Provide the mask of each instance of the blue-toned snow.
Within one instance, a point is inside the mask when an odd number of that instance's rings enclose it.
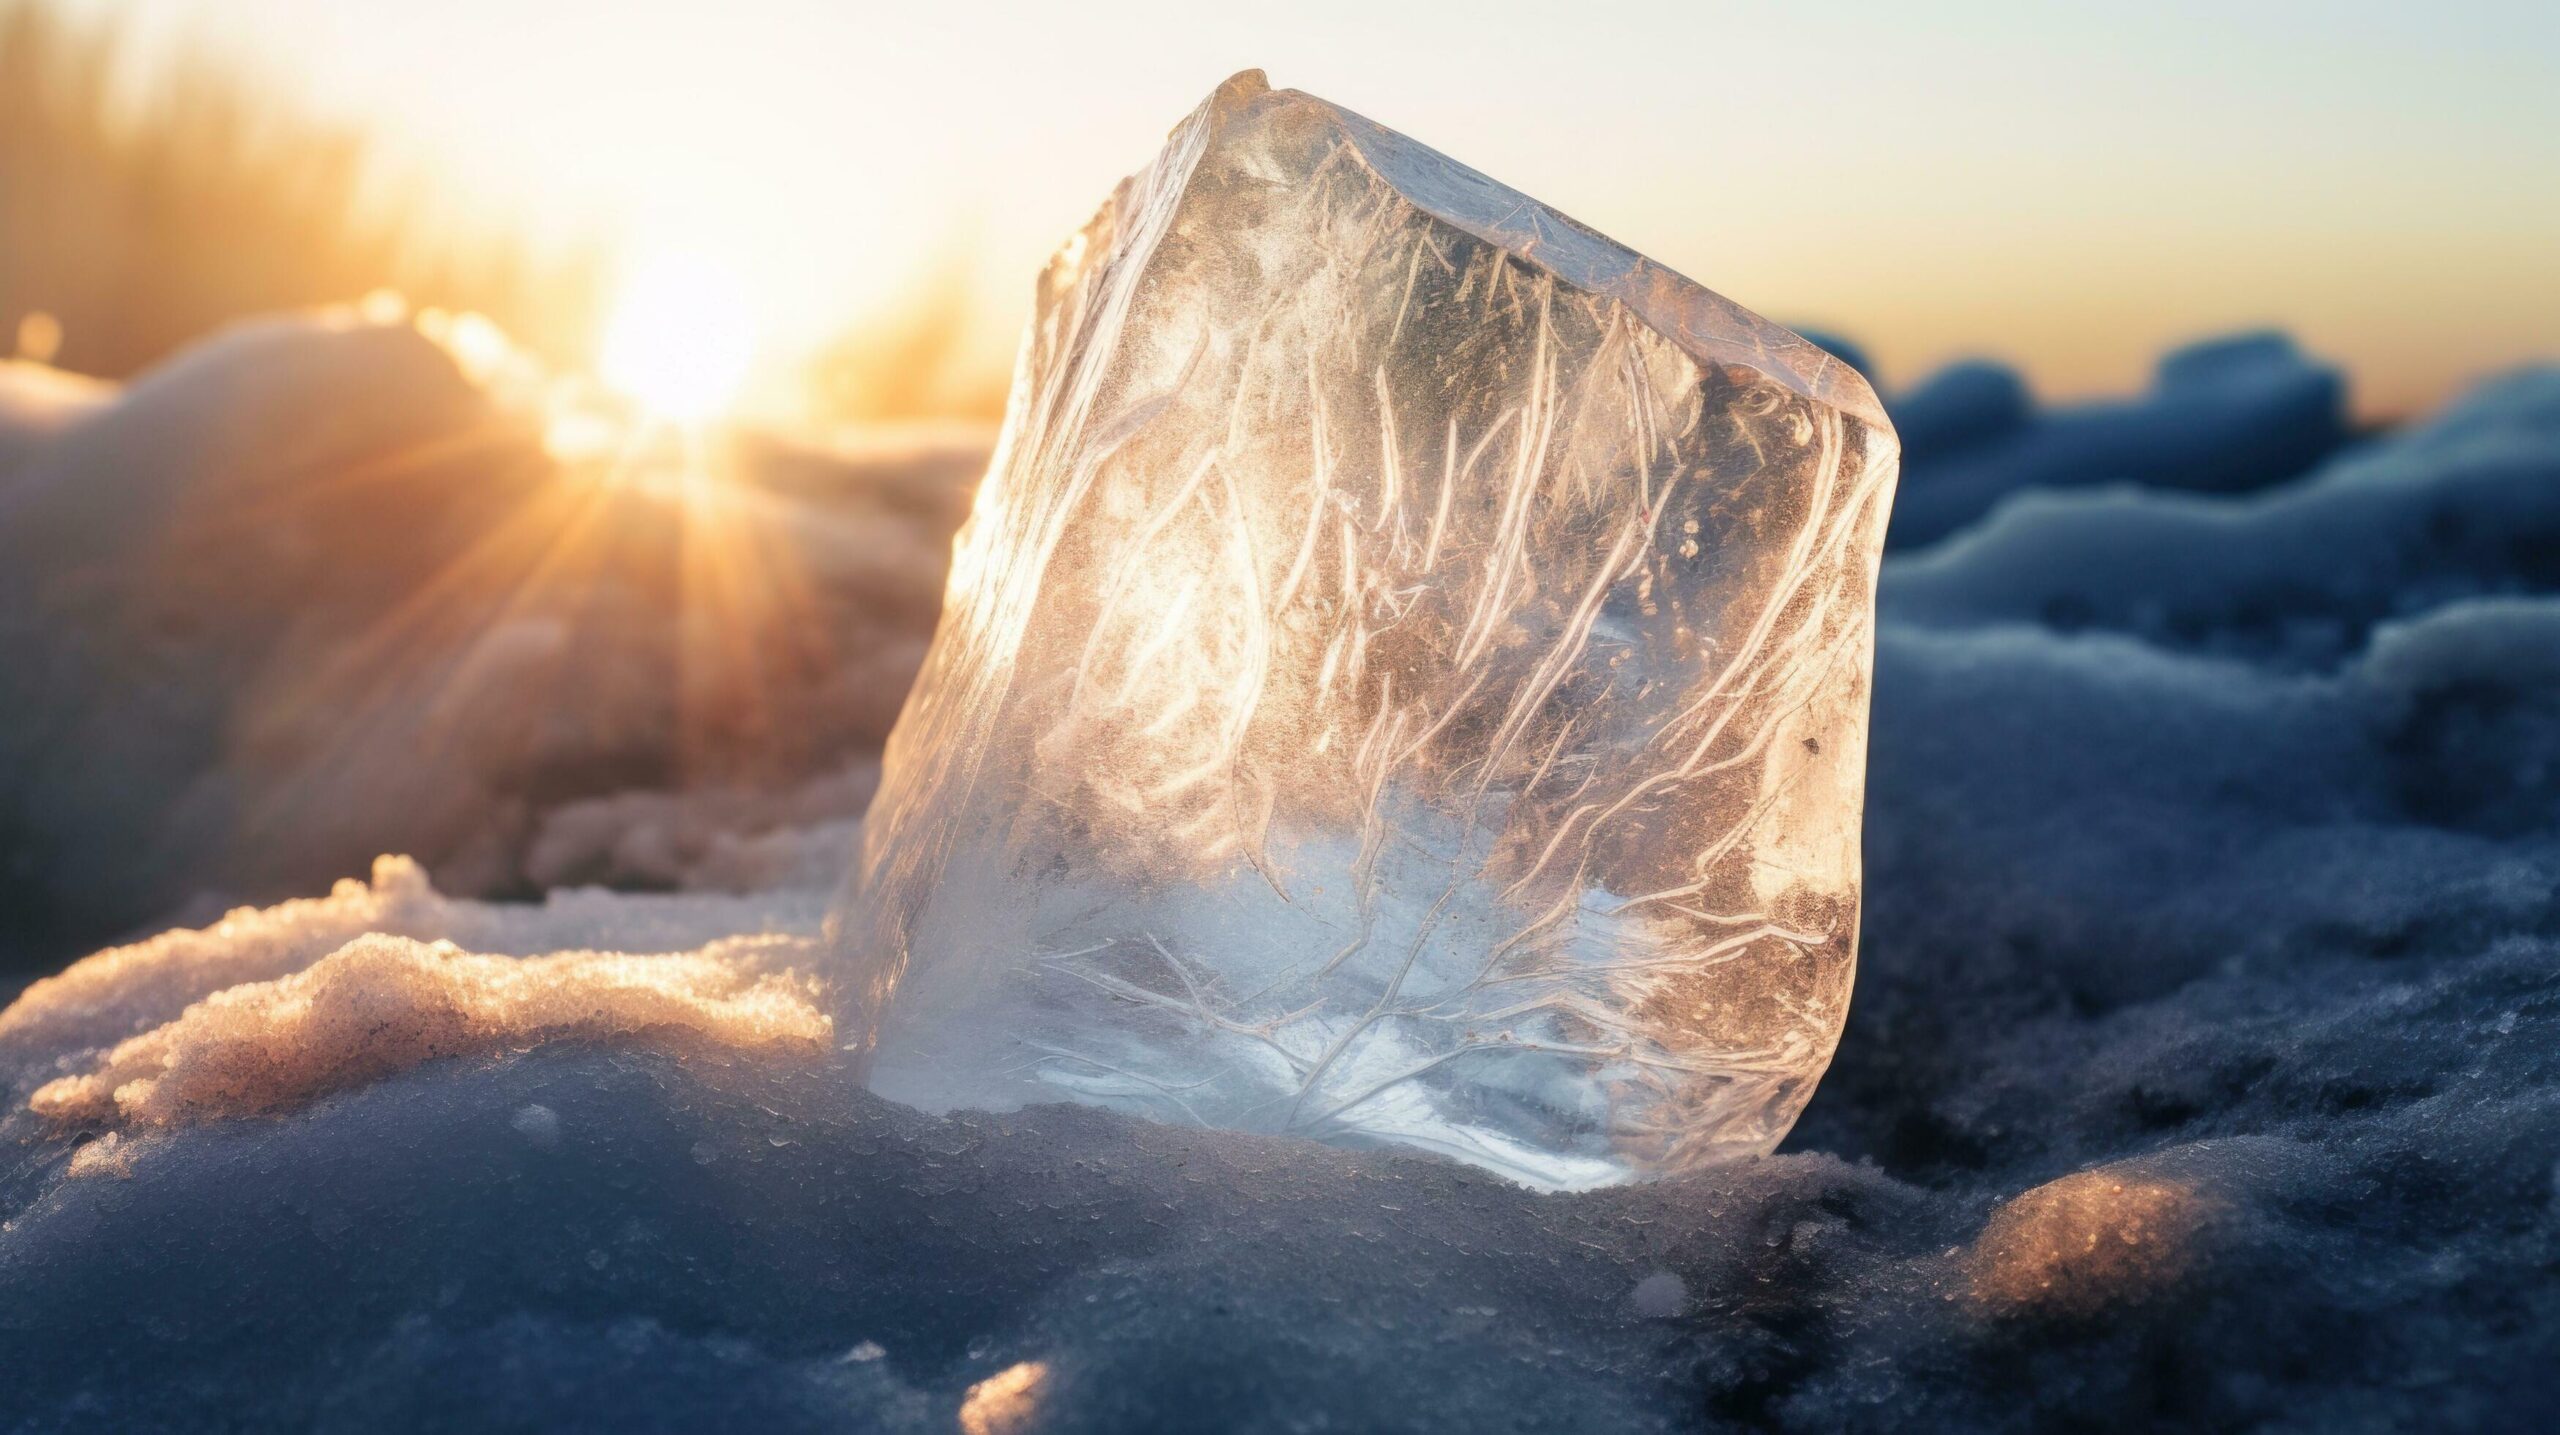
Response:
[[[0,1429],[1197,1430],[2532,1428],[2560,1393],[2560,371],[2511,375],[2398,432],[2347,442],[2334,376],[2261,339],[2173,358],[2153,395],[2120,405],[2041,411],[1995,369],[1951,370],[1901,400],[1913,458],[1884,587],[1867,823],[1868,904],[1856,1002],[1834,1066],[1782,1155],[1676,1183],[1556,1198],[1428,1158],[1151,1126],[1076,1107],[933,1119],[865,1094],[844,1065],[736,1046],[712,1026],[635,1042],[592,1033],[369,1075],[322,1072],[327,1094],[278,1114],[156,1127],[50,1123],[26,1109],[37,1083],[88,1068],[101,1041],[174,1016],[184,982],[0,1031]],[[748,895],[582,896],[516,909],[399,890],[409,926],[449,925],[475,950],[689,950],[764,913],[783,938],[812,934],[824,896],[803,855],[841,850],[841,802],[754,808],[635,793],[579,796],[568,847],[604,851],[644,827],[668,850],[650,885],[749,888]],[[147,808],[104,772],[7,776],[0,813],[23,846],[72,793]],[[245,928],[199,941],[264,973],[304,961]],[[224,760],[163,740],[153,770],[201,777]],[[0,497],[30,460],[0,447]],[[693,881],[716,847],[730,876]]]

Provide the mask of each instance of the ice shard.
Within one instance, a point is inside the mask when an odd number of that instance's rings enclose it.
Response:
[[[1417,142],[1249,71],[1220,87],[1045,269],[1001,444],[958,547],[939,633],[898,725],[839,930],[850,1026],[884,1095],[937,1109],[1083,1100],[1181,1122],[1433,1149],[1541,1187],[1591,1187],[1773,1147],[1830,1061],[1852,986],[1874,585],[1899,448],[1866,382],[1800,338]]]

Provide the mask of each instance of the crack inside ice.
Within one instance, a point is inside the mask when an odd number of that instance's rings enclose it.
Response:
[[[942,625],[895,735],[838,942],[848,975],[848,1029],[882,1093],[936,1110],[1074,1098],[1189,1123],[1435,1149],[1540,1187],[1590,1187],[1773,1147],[1829,1062],[1851,988],[1874,581],[1899,450],[1864,380],[1806,342],[1460,164],[1344,110],[1245,73],[1221,86],[1044,272],[1005,435],[957,552]]]

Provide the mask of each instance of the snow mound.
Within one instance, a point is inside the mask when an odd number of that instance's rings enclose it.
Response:
[[[2180,1182],[2105,1167],[2073,1173],[2020,1194],[1997,1209],[1970,1251],[1971,1294],[1984,1305],[2001,1310],[2035,1309],[2077,1316],[2094,1316],[2173,1286],[2195,1259],[2194,1245],[2217,1203]]]
[[[48,1082],[29,1098],[33,1111],[56,1122],[163,1126],[272,1111],[440,1058],[495,1055],[561,1039],[611,1040],[681,1032],[742,1051],[823,1052],[833,1029],[804,984],[769,966],[808,955],[805,942],[779,937],[729,939],[690,953],[646,955],[584,951],[521,959],[464,952],[452,944],[371,935],[358,938],[292,976],[228,988],[190,1007],[178,1019],[115,1046],[93,1071]]]
[[[774,834],[860,816],[881,742],[922,653],[968,484],[965,447],[841,450],[750,437],[705,446],[702,482],[643,482],[664,459],[638,453],[622,471],[553,455],[548,388],[489,360],[505,343],[483,324],[383,322],[329,310],[241,324],[121,388],[64,385],[50,372],[0,366],[0,665],[14,681],[0,712],[0,973],[31,974],[138,930],[322,889],[385,850],[417,854],[454,894],[525,899],[572,882],[664,889],[762,882],[826,860]]]
[[[2117,484],[2220,493],[2260,489],[2304,473],[2348,442],[2345,380],[2337,370],[2306,357],[2281,333],[2244,333],[2199,342],[2162,358],[2151,391],[2134,399],[2087,402],[2037,410],[2016,373],[1981,360],[1955,365],[1895,398],[1888,406],[1905,442],[1904,479],[1888,541],[1897,548],[1919,548],[1965,529],[2014,494]]]
[[[1950,542],[1887,564],[1883,584],[1887,609],[1896,620],[1942,629],[2014,624],[2133,634],[2154,645],[2297,667],[2331,666],[2357,652],[2375,624],[2467,597],[2560,590],[2560,370],[2526,371],[2486,385],[2421,425],[2343,456],[2299,482],[2238,496],[2209,496],[2117,483],[2084,492],[2023,494]]]
[[[482,903],[443,897],[415,860],[386,856],[375,863],[370,882],[340,881],[327,897],[289,901],[269,908],[240,908],[204,928],[176,930],[96,954],[30,987],[0,1015],[0,1074],[20,1081],[56,1069],[64,1059],[177,1023],[188,1007],[229,990],[291,977],[370,933],[450,944],[479,953],[520,956],[582,948],[634,953],[677,953],[745,935],[793,941],[814,937],[823,917],[824,890],[768,891],[751,898],[708,895],[627,896],[591,890],[555,892],[539,905]]]
[[[458,1059],[331,1074],[267,1116],[154,1125],[113,1105],[117,1046],[189,1024],[217,992],[280,1012],[284,988],[350,946],[423,995],[439,938],[491,962],[589,950],[736,958],[707,992],[748,993],[821,933],[822,890],[746,891],[823,846],[819,809],[615,802],[559,818],[545,862],[705,891],[554,894],[538,907],[448,897],[399,860],[359,884],[112,951],[32,989],[0,1022],[0,1427],[951,1431],[970,1409],[1044,1432],[1236,1429],[2527,1430],[2560,1394],[2560,660],[2560,373],[2519,375],[2304,475],[2212,495],[2105,486],[2010,501],[1953,541],[1887,564],[1870,759],[1866,944],[1839,1057],[1781,1153],[1651,1185],[1546,1197],[1430,1156],[1168,1127],[1074,1105],[930,1116],[866,1092],[845,1053],[796,1041],[738,1046],[686,1025],[510,1035]],[[88,1119],[65,1123],[28,1107],[38,1089],[98,1077]],[[766,822],[767,867],[716,834]],[[1988,389],[1959,429],[2000,423]]]

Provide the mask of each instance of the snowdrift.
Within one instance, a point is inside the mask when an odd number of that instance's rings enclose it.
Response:
[[[372,880],[107,950],[28,990],[0,1021],[0,1422],[35,1429],[238,1425],[848,1429],[1426,1429],[2518,1427],[2555,1397],[2560,1099],[2560,372],[2523,373],[2295,475],[2274,415],[2215,440],[2229,480],[2152,482],[2161,435],[2128,419],[2126,452],[2093,451],[1886,568],[1871,752],[1866,951],[1838,1060],[1781,1154],[1658,1185],[1544,1197],[1435,1159],[1157,1126],[1067,1106],[931,1118],[862,1092],[824,1025],[822,919],[864,797],[862,726],[838,708],[845,740],[740,778],[584,762],[584,741],[640,683],[498,689],[496,711],[557,710],[554,744],[475,766],[458,748],[391,743],[408,775],[302,786],[282,845],[242,844],[231,813],[162,855],[205,792],[264,792],[240,718],[436,569],[274,556],[136,571],[132,520],[260,481],[259,455],[349,430],[363,402],[320,381],[394,338],[300,325],[236,339],[161,381],[236,365],[244,390],[311,380],[269,408],[211,389],[142,468],[103,461],[154,399],[152,381],[65,419],[0,475],[10,500],[63,536],[5,611],[22,693],[5,756],[20,891],[72,883],[89,927],[139,925],[195,888],[322,885],[385,829],[331,816],[389,790],[469,794],[399,813]],[[808,455],[779,492],[815,530],[871,534],[824,609],[910,642],[930,613],[890,621],[866,581],[939,563],[935,527]],[[645,673],[652,607],[565,645]],[[479,467],[420,484],[417,503],[477,505],[494,484]],[[687,891],[486,896],[607,880]],[[202,619],[184,639],[129,615],[186,609]],[[497,823],[513,836],[485,860],[463,840]],[[2213,364],[2180,383],[2242,385]]]

